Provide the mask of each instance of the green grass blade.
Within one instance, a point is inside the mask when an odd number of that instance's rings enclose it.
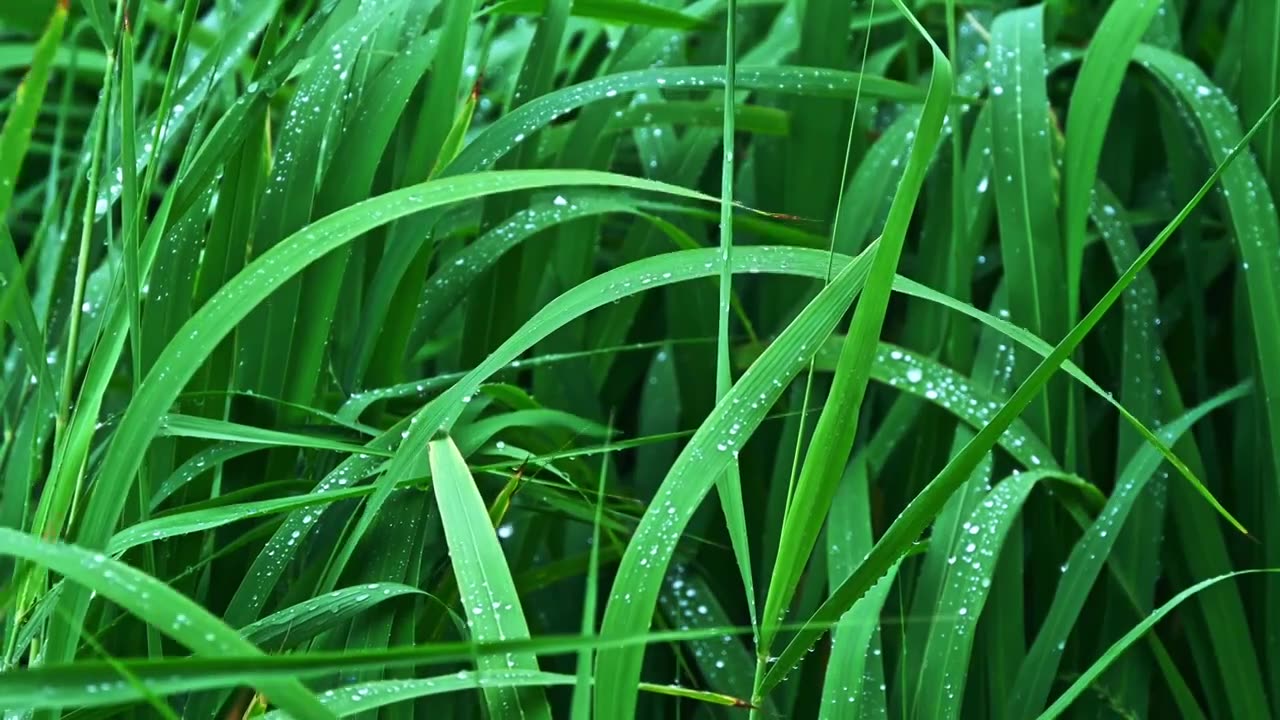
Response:
[[[706,575],[678,561],[671,566],[664,582],[658,601],[662,616],[670,626],[682,631],[724,629],[732,624],[729,614],[713,589],[714,585]],[[745,645],[732,635],[726,634],[718,637],[693,639],[682,643],[682,660],[687,659],[701,679],[701,686],[726,696],[750,684],[754,671],[754,658]],[[730,599],[735,590],[726,591],[726,599]],[[642,691],[646,684],[641,682]]]
[[[996,484],[969,516],[952,546],[939,600],[931,619],[932,627],[924,653],[923,671],[913,709],[919,716],[949,720],[960,716],[976,629],[988,599],[989,590],[1006,537],[1017,519],[1030,492],[1037,483],[1044,480],[1079,482],[1075,477],[1056,471],[1035,470],[1008,477]]]
[[[593,636],[596,631],[597,599],[599,582],[601,529],[609,464],[607,458],[603,460],[597,490],[592,528],[590,557],[584,593],[582,630],[583,636]],[[571,720],[590,720],[593,701],[592,692],[594,672],[594,654],[590,648],[584,648],[577,656],[577,670],[571,707]]]
[[[480,689],[487,691],[512,691],[572,684],[573,676],[532,670],[514,670],[492,671],[483,670],[462,672],[426,678],[375,681],[350,685],[328,691],[320,696],[321,702],[339,717],[346,717],[421,698],[456,692]],[[286,720],[288,716],[278,712],[266,714],[263,720]]]
[[[717,402],[723,399],[732,384],[729,338],[733,296],[733,242],[734,190],[736,181],[735,144],[735,116],[737,35],[736,28],[737,0],[727,0],[725,34],[726,56],[724,85],[725,89],[722,134],[720,225],[721,270],[719,280],[719,300],[717,312],[717,338],[715,396]],[[744,587],[748,609],[753,626],[757,624],[756,597],[746,513],[743,503],[742,481],[735,457],[717,480],[717,491]]]
[[[1012,321],[1039,336],[1055,341],[1065,333],[1067,318],[1065,293],[1053,279],[1061,277],[1063,253],[1058,234],[1056,208],[1044,200],[1055,195],[1048,98],[1045,80],[1047,73],[1043,35],[1043,5],[1001,13],[992,25],[991,74],[992,139],[994,183],[1002,259]],[[1032,425],[1051,442],[1056,442],[1064,417],[1051,422],[1049,396],[1033,402]],[[1030,358],[1021,352],[1019,379],[1025,375]]]
[[[166,414],[161,420],[158,434],[163,436],[187,437],[232,442],[330,450],[337,452],[350,453],[369,452],[365,446],[333,440],[306,433],[280,431],[253,427],[227,421],[177,414]]]
[[[415,588],[395,583],[369,583],[337,590],[302,602],[272,614],[242,628],[240,632],[246,639],[258,645],[300,645],[322,632],[393,598],[423,592]]]
[[[571,6],[572,16],[593,19],[606,23],[624,26],[641,25],[658,28],[689,30],[704,28],[707,24],[704,20],[678,11],[634,0],[575,0]],[[529,15],[542,13],[550,0],[504,0],[486,7],[480,14],[522,14]]]
[[[479,642],[528,638],[529,632],[507,563],[482,499],[464,459],[452,439],[431,440],[429,453],[436,501],[440,512],[464,611],[473,638]],[[517,691],[510,688],[492,688],[485,691],[490,713],[494,717],[550,717],[550,709],[542,692],[533,690]],[[537,661],[532,655],[509,653],[504,656],[484,655],[478,659],[478,670],[508,669],[538,671]]]
[[[880,662],[878,638],[883,607],[899,569],[896,565],[861,599],[842,616],[833,632],[831,650],[822,686],[822,703],[819,717],[825,720],[854,719],[873,715],[885,707],[884,692],[867,681],[876,674],[868,665]],[[855,459],[850,465],[834,500],[828,522],[828,570],[830,587],[837,587],[854,568],[851,560],[872,547],[871,512],[867,472],[864,464]]]
[[[1051,354],[1053,347],[1038,337],[1019,327],[908,279],[899,277],[895,284],[895,289],[912,296],[938,303],[948,308],[969,316],[1043,358]],[[1204,494],[1208,492],[1199,478],[1152,430],[1109,392],[1105,390],[1071,361],[1063,360],[1062,367],[1065,372],[1095,395],[1114,407],[1129,426],[1133,429],[1149,444],[1159,450],[1166,460],[1199,492]]]
[[[327,492],[241,503],[233,503],[210,508],[183,510],[144,521],[124,529],[112,536],[106,550],[109,554],[117,555],[133,547],[187,534],[200,532],[243,521],[298,509],[313,509],[317,515],[327,503],[364,496],[370,491],[366,488],[350,488]]]
[[[825,516],[854,441],[858,419],[900,255],[927,169],[942,135],[942,126],[952,94],[950,63],[900,2],[895,2],[933,49],[933,64],[929,88],[911,154],[890,210],[868,280],[868,286],[854,313],[849,336],[852,340],[844,345],[829,398],[822,411],[787,514],[762,619],[761,663],[770,652],[777,625],[783,618],[821,528],[812,520]]]
[[[142,696],[138,689],[119,681],[122,668],[136,676],[155,695],[167,695],[199,690],[276,682],[286,679],[310,678],[376,667],[386,668],[452,664],[471,661],[477,654],[536,653],[544,656],[576,653],[583,646],[610,648],[715,638],[740,629],[720,628],[704,631],[659,632],[611,640],[585,639],[578,635],[552,636],[479,645],[468,642],[444,642],[383,649],[295,653],[279,655],[226,654],[216,657],[174,657],[138,660],[121,659],[111,662],[97,660],[45,666],[0,674],[0,701],[7,707],[61,707],[76,701],[97,705],[116,704]]]
[[[634,213],[647,207],[644,198],[621,198],[588,191],[576,191],[571,193],[558,193],[553,196],[536,196],[530,200],[528,206],[497,225],[458,251],[442,259],[440,265],[426,282],[423,295],[423,308],[418,319],[418,330],[425,334],[436,330],[467,296],[474,283],[513,247],[552,227],[577,219],[607,213]]]
[[[1112,4],[1094,32],[1072,92],[1070,107],[1076,110],[1068,117],[1063,175],[1063,239],[1068,299],[1069,321],[1074,322],[1078,313],[1086,226],[1091,195],[1096,179],[1105,137],[1128,64],[1133,52],[1162,4],[1162,0],[1130,0]]]
[[[1270,486],[1259,490],[1272,507],[1280,496],[1280,485],[1274,481],[1274,469],[1280,467],[1280,380],[1276,370],[1280,357],[1280,261],[1280,227],[1267,179],[1274,176],[1274,168],[1268,165],[1272,158],[1261,155],[1262,168],[1251,154],[1245,154],[1224,173],[1222,194],[1236,242],[1239,265],[1247,298],[1248,315],[1261,390],[1260,414],[1267,420],[1257,428],[1262,446],[1270,449],[1269,465],[1264,459],[1260,467],[1272,467]],[[1229,155],[1229,147],[1241,138],[1236,109],[1195,64],[1182,57],[1152,47],[1140,46],[1135,56],[1179,106],[1189,111],[1193,134],[1201,138],[1211,162],[1219,164]],[[1264,147],[1276,137],[1278,125],[1265,114],[1258,116],[1264,125],[1250,131]],[[1280,589],[1280,582],[1268,576],[1264,581],[1268,588],[1264,606],[1273,606]],[[1266,537],[1267,562],[1280,555],[1280,542],[1274,537]],[[1246,117],[1254,117],[1261,102],[1257,98],[1247,101]],[[1266,666],[1272,680],[1280,676],[1280,663],[1273,661]],[[1230,700],[1256,699],[1255,693],[1231,693]],[[1272,627],[1280,620],[1272,613],[1268,623]],[[1266,645],[1274,651],[1279,641],[1273,639]],[[1265,109],[1273,113],[1274,101]],[[1272,21],[1280,15],[1272,10]],[[1272,698],[1272,710],[1279,700]],[[1261,711],[1251,705],[1249,712]]]
[[[60,2],[54,9],[47,26],[31,53],[27,73],[15,90],[0,133],[0,219],[7,214],[15,190],[18,186],[18,176],[30,146],[31,139],[49,82],[52,62],[62,38],[68,14],[68,5]]]
[[[1000,406],[1000,395],[986,390],[969,378],[927,356],[914,353],[899,346],[881,342],[878,346],[869,375],[871,379],[936,405],[976,429],[982,428]],[[1056,466],[1056,462],[1046,441],[1040,437],[1020,418],[996,442],[1027,469]],[[836,336],[826,342],[816,355],[814,363],[815,370],[830,372],[837,369],[845,338]]]
[[[1049,720],[1060,716],[1124,651],[1138,640],[1152,627],[1186,600],[1206,589],[1222,581],[1250,574],[1280,572],[1276,569],[1258,569],[1237,571],[1203,580],[1183,590],[1153,612],[1123,637],[1115,642],[1104,654],[1073,682],[1071,686],[1048,708],[1038,716],[1040,720]]]

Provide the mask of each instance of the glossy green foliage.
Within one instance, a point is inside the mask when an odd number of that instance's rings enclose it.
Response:
[[[952,0],[263,0],[0,2],[0,708],[17,718],[733,718],[1260,718],[1280,715],[1280,395],[1280,224],[1272,197],[1280,177],[1280,12],[1270,0],[956,3]]]

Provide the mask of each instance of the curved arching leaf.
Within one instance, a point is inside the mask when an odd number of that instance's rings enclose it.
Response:
[[[160,420],[199,366],[238,323],[273,292],[326,253],[356,239],[369,230],[414,212],[506,191],[577,185],[604,185],[662,192],[697,199],[708,199],[700,193],[656,182],[591,171],[530,170],[487,173],[430,181],[367,200],[315,222],[284,239],[256,259],[218,291],[181,328],[159,356],[123,416],[104,458],[100,478],[89,498],[77,541],[86,547],[102,548],[116,525],[145,450],[159,428]],[[81,592],[68,592],[63,599],[68,606],[71,631],[66,634],[72,644],[78,631],[73,627],[86,608],[87,597]],[[66,654],[70,644],[58,649]]]
[[[256,646],[200,605],[156,579],[130,566],[99,553],[72,545],[46,542],[12,529],[0,528],[0,553],[25,559],[63,575],[84,588],[91,590],[123,607],[198,654],[216,656],[235,654],[253,655],[262,653]],[[282,708],[299,717],[330,718],[334,717],[300,681],[291,679],[263,680],[261,687]],[[122,678],[101,689],[124,688],[128,683]],[[55,690],[49,700],[60,700]]]

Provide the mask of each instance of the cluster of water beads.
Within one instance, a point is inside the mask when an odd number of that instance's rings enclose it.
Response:
[[[1169,55],[1156,62],[1159,53],[1139,47],[1138,62],[1175,96],[1174,107],[1213,163],[1223,163],[1242,136],[1238,109],[1223,92],[1213,86],[1201,70],[1186,58]],[[1259,192],[1262,176],[1253,155],[1246,150],[1224,172],[1215,190],[1229,206],[1229,215],[1241,256],[1240,269],[1247,272],[1254,265],[1265,264],[1265,274],[1273,278],[1280,274],[1280,249],[1274,241],[1280,234],[1273,197],[1267,192]]]
[[[693,630],[710,628],[725,624],[724,616],[717,606],[714,611],[708,603],[714,602],[701,579],[691,574],[686,565],[678,562],[672,565],[664,580],[658,597],[659,607],[673,625],[682,630]],[[731,653],[741,655],[738,659],[745,662],[747,655],[741,645],[736,645],[732,637],[727,634],[713,639],[698,639],[686,641],[691,647],[699,668],[709,683],[716,685],[723,671],[733,659]],[[702,598],[702,593],[708,593],[707,599]]]
[[[368,33],[362,31],[378,13],[371,8],[346,27],[328,49],[329,58],[316,64],[304,78],[290,104],[277,142],[278,149],[272,160],[272,176],[263,192],[264,196],[293,193],[295,183],[299,184],[298,191],[306,193],[314,180],[320,157],[330,140],[330,136],[342,126],[331,121],[336,110],[339,114],[352,99],[351,93],[344,91],[349,71],[355,62],[359,51],[369,40]],[[266,247],[270,246],[276,238],[266,237]]]
[[[528,684],[543,679],[536,671],[515,669],[507,670],[484,670],[479,672],[463,669],[449,675],[426,678],[382,680],[364,682],[326,690],[318,695],[323,704],[344,714],[349,710],[370,710],[397,702],[470,688],[507,688]]]
[[[419,305],[419,310],[432,316],[428,324],[437,322],[460,302],[474,282],[501,257],[520,243],[539,232],[577,218],[600,212],[622,209],[618,202],[590,195],[582,203],[560,192],[549,201],[541,199],[490,230],[443,262],[438,270],[432,274],[425,286]]]
[[[981,428],[992,420],[1002,404],[977,387],[966,377],[923,357],[904,349],[883,344],[876,356],[872,375],[885,381],[890,385],[924,398],[944,408],[974,427]],[[1027,466],[1032,467],[1051,464],[1051,456],[1047,447],[1020,421],[1014,421],[1002,435],[998,443]]]

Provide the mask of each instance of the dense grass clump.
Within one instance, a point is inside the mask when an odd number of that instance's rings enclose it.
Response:
[[[0,374],[0,707],[8,718],[836,718],[1280,718],[1280,376],[1280,121],[1280,8],[1270,0],[994,0],[81,0],[26,0],[0,3],[0,319],[4,356]]]

